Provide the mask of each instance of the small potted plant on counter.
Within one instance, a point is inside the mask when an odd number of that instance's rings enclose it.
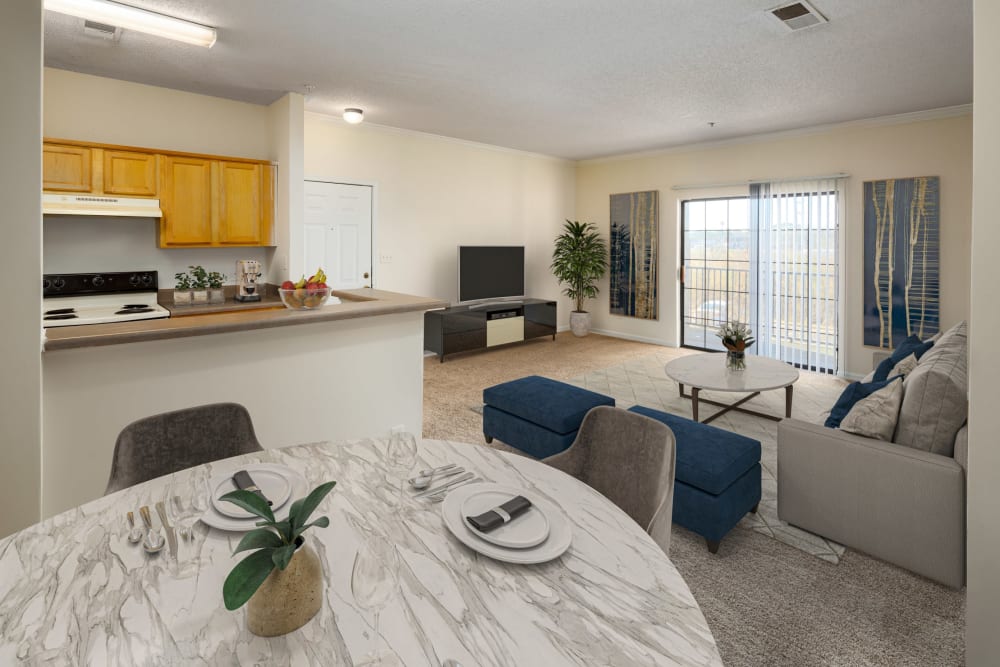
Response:
[[[209,289],[208,298],[209,303],[216,304],[224,303],[225,299],[223,287],[225,275],[219,272],[213,271],[208,273],[206,277]]]
[[[208,289],[209,285],[208,278],[208,274],[202,265],[192,265],[189,266],[192,284],[192,303],[195,305],[203,305],[208,303]]]
[[[173,303],[177,306],[189,306],[192,302],[192,295],[191,291],[192,283],[190,276],[184,272],[177,272],[175,275],[176,284],[173,294]]]

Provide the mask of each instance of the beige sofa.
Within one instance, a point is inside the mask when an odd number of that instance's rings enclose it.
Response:
[[[792,419],[783,420],[778,427],[778,516],[786,522],[890,562],[957,589],[965,584],[967,429],[967,325],[963,322],[946,332],[905,378],[903,398],[892,443]]]

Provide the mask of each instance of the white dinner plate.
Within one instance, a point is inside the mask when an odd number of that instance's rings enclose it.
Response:
[[[549,523],[545,515],[537,506],[537,498],[532,494],[509,487],[503,487],[490,484],[468,496],[462,504],[461,511],[463,517],[476,536],[495,545],[512,549],[524,549],[537,546],[546,540],[549,534]],[[488,532],[479,531],[468,521],[468,517],[475,516],[488,511],[519,495],[531,502],[531,507],[508,523]]]
[[[499,561],[516,564],[534,564],[546,562],[562,555],[570,546],[572,539],[572,531],[569,519],[558,505],[542,497],[532,494],[533,503],[547,518],[550,528],[548,537],[540,544],[534,547],[523,549],[511,549],[492,544],[480,538],[479,533],[466,524],[462,511],[462,505],[468,497],[489,487],[502,487],[509,493],[512,489],[514,494],[524,495],[524,490],[492,484],[469,484],[460,487],[449,493],[442,504],[442,515],[445,525],[456,538],[468,547],[479,553]]]
[[[271,501],[272,512],[280,509],[287,501],[290,495],[291,487],[288,477],[293,471],[285,465],[269,463],[251,464],[229,472],[220,474],[212,478],[210,485],[212,492],[211,503],[220,514],[233,518],[246,519],[255,516],[234,504],[218,500],[223,495],[237,489],[231,475],[243,470],[249,473],[258,487],[267,499]]]
[[[221,530],[235,532],[247,532],[256,528],[257,517],[239,519],[228,517],[218,512],[210,502],[208,508],[199,519],[208,526]],[[305,478],[299,473],[290,469],[288,480],[291,487],[290,497],[296,499],[304,497],[308,491],[308,484]],[[286,519],[292,503],[288,502],[278,510],[273,513],[278,521]]]

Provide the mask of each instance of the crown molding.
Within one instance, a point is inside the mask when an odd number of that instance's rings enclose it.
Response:
[[[623,161],[653,157],[661,155],[683,153],[731,146],[766,142],[827,133],[840,130],[868,128],[903,124],[956,117],[972,114],[974,104],[966,104],[920,111],[848,121],[766,133],[748,135],[715,141],[684,144],[662,148],[616,155],[578,160],[578,164],[587,165]]]
[[[569,165],[575,165],[578,161],[565,158],[468,140],[415,130],[373,123],[366,120],[361,124],[349,124],[341,118],[337,116],[321,112],[307,110],[305,114],[314,116],[320,121],[338,124],[348,127],[365,129],[371,128],[388,133],[411,136],[445,142],[471,148],[538,159],[542,159]]]

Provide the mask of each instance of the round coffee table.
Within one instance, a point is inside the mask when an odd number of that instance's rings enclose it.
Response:
[[[786,396],[785,417],[791,417],[793,394],[793,385],[799,377],[799,371],[787,363],[763,357],[747,355],[745,371],[731,371],[727,369],[725,353],[706,353],[682,357],[669,362],[665,367],[666,375],[678,383],[681,398],[692,398],[692,419],[699,422],[699,402],[725,408],[701,421],[708,423],[731,410],[779,421],[783,418],[739,406],[759,395],[763,391],[785,388]],[[698,397],[701,390],[744,393],[750,394],[731,404],[722,403]],[[684,390],[685,385],[691,386],[691,394],[686,394]]]

